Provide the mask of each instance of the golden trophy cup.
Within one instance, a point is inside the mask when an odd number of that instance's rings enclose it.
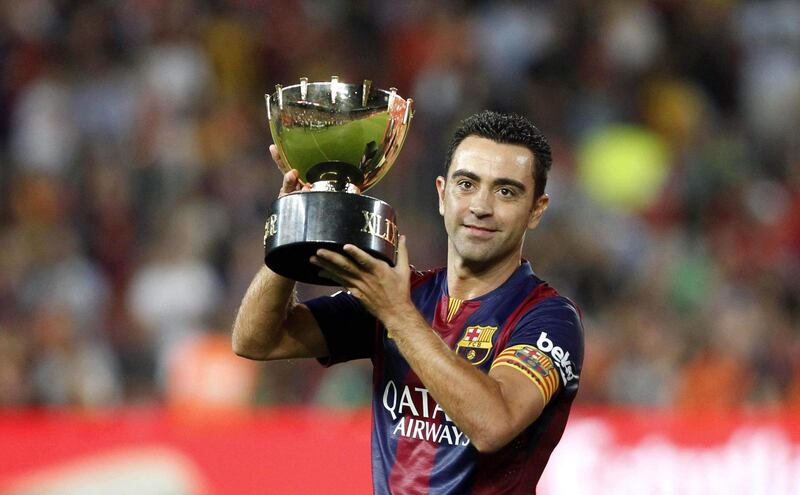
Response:
[[[385,176],[395,161],[406,137],[413,112],[413,100],[400,97],[394,88],[386,90],[372,88],[371,82],[366,80],[361,84],[344,84],[334,76],[328,82],[310,82],[302,77],[299,84],[283,87],[277,84],[275,93],[266,95],[267,114],[271,133],[281,157],[280,169],[284,173],[296,168],[302,182],[311,184],[311,191],[290,193],[274,201],[267,216],[264,235],[265,263],[274,272],[298,281],[321,285],[336,285],[333,281],[318,276],[319,268],[309,263],[309,259],[320,247],[342,253],[344,244],[352,244],[394,266],[398,237],[395,212],[390,205],[378,199],[362,194]]]

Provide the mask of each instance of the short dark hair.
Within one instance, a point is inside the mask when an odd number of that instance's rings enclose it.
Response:
[[[500,113],[486,110],[471,116],[463,120],[455,132],[447,151],[444,172],[446,178],[455,150],[466,137],[475,136],[486,138],[499,143],[521,145],[529,149],[534,157],[534,200],[544,193],[548,173],[552,163],[551,149],[547,139],[535,125],[526,118],[516,114]]]

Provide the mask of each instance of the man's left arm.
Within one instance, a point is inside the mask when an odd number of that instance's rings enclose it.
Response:
[[[540,415],[548,399],[532,381],[511,366],[495,366],[487,375],[453,352],[439,337],[419,313],[410,298],[410,271],[404,236],[400,236],[397,265],[393,268],[354,246],[348,244],[344,249],[349,258],[327,250],[320,250],[311,260],[322,269],[321,274],[341,284],[363,303],[371,313],[381,320],[403,356],[439,405],[465,434],[480,452],[493,452],[499,450],[518,435]]]
[[[494,367],[488,375],[448,348],[412,305],[412,311],[404,311],[391,319],[386,325],[403,356],[439,405],[467,436],[475,447],[482,452],[495,452],[507,444],[538,418],[546,405],[544,397],[530,380],[518,371],[508,367]]]

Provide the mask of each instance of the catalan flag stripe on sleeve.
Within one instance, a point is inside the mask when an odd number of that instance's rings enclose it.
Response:
[[[542,394],[546,405],[559,387],[560,379],[551,359],[544,353],[534,346],[530,345],[516,345],[505,349],[500,353],[491,365],[492,370],[498,366],[507,366],[521,372],[534,383]]]

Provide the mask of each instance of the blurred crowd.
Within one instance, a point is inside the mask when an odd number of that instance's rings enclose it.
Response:
[[[334,0],[1,0],[0,5],[0,407],[96,407],[159,403],[200,390],[214,400],[239,387],[243,392],[224,399],[259,404],[299,403],[350,406],[368,403],[371,377],[367,361],[323,370],[313,361],[258,364],[225,356],[231,323],[248,283],[263,261],[262,231],[267,208],[279,189],[281,175],[268,158],[269,136],[263,94],[305,76],[312,80],[372,81],[416,100],[416,112],[408,139],[392,171],[370,194],[390,202],[399,212],[399,227],[408,235],[412,264],[423,270],[445,262],[446,238],[436,207],[434,179],[440,174],[449,137],[460,118],[485,108],[526,114],[549,136],[555,155],[548,189],[552,204],[539,228],[528,235],[524,251],[537,273],[582,307],[587,349],[578,402],[692,410],[800,406],[800,3],[790,0],[358,1]],[[328,288],[300,286],[301,299],[328,293]]]

